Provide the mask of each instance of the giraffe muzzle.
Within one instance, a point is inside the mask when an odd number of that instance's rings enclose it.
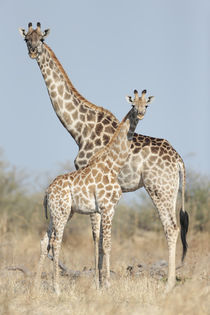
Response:
[[[29,55],[31,59],[36,59],[38,55],[36,52],[29,52]]]
[[[138,116],[137,116],[139,120],[142,120],[144,118],[144,114],[138,114]]]

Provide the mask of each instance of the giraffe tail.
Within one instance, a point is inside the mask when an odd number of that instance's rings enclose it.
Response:
[[[47,210],[48,206],[48,192],[46,192],[44,197],[43,204],[45,212],[45,216],[47,220],[48,218]]]
[[[186,238],[188,230],[189,224],[189,216],[187,212],[184,207],[185,199],[185,193],[186,177],[186,173],[184,163],[182,160],[180,160],[179,165],[181,174],[182,184],[182,206],[180,210],[180,217],[181,235],[181,239],[183,247],[182,259],[181,259],[183,264],[184,260],[184,259],[186,255],[188,246]]]

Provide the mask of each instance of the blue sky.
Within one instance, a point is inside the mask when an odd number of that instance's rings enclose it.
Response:
[[[167,139],[184,159],[187,168],[192,168],[205,174],[210,174],[209,118],[210,114],[209,104],[210,70],[210,1],[180,0],[159,0],[135,1],[113,0],[101,1],[97,0],[57,1],[41,0],[32,1],[0,0],[1,40],[0,58],[1,62],[1,74],[0,78],[1,90],[0,147],[4,150],[5,156],[12,164],[25,169],[34,175],[57,169],[59,163],[70,160],[72,164],[77,152],[77,145],[61,124],[53,111],[44,82],[36,62],[28,57],[26,45],[18,31],[19,26],[27,29],[28,22],[41,22],[43,29],[50,28],[51,32],[46,42],[53,50],[79,92],[90,101],[111,111],[121,120],[127,112],[129,107],[124,96],[132,93],[134,89],[147,89],[150,95],[155,95],[156,99],[148,109],[145,119],[138,125],[137,132],[143,134]]]

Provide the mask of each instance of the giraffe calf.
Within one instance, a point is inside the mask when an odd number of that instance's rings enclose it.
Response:
[[[120,123],[108,145],[104,148],[98,151],[90,160],[87,166],[74,172],[58,176],[49,186],[44,199],[45,212],[47,215],[47,208],[49,208],[50,214],[50,221],[48,230],[41,242],[41,252],[39,266],[37,274],[37,279],[41,279],[41,272],[43,265],[44,259],[52,248],[54,264],[53,278],[54,284],[54,290],[58,295],[60,292],[58,282],[59,271],[58,266],[59,253],[65,226],[67,222],[75,212],[82,214],[88,214],[99,213],[101,218],[99,238],[95,247],[95,264],[96,266],[98,262],[98,270],[95,265],[96,272],[97,287],[102,284],[102,275],[101,275],[103,260],[103,256],[105,259],[106,270],[105,277],[105,284],[109,287],[110,273],[111,230],[112,220],[115,208],[122,194],[121,188],[118,182],[118,175],[128,156],[134,132],[139,120],[143,119],[148,105],[151,101],[151,97],[147,99],[145,98],[146,90],[142,91],[142,96],[138,98],[138,91],[134,91],[136,101],[132,108]]]

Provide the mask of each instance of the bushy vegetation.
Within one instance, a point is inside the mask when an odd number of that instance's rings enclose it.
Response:
[[[8,232],[21,231],[25,232],[30,230],[30,232],[39,234],[46,229],[47,223],[45,219],[42,203],[43,201],[44,189],[34,192],[26,187],[27,177],[24,172],[13,167],[6,162],[1,151],[0,158],[0,235]],[[158,231],[162,229],[157,213],[149,197],[141,190],[136,193],[136,200],[131,203],[120,203],[116,212],[113,222],[113,235],[118,238],[129,237],[135,234],[140,229]],[[206,231],[210,230],[210,178],[191,171],[187,175],[186,200],[186,209],[189,213],[190,217],[190,227],[196,231]],[[90,229],[90,222],[88,217],[79,215],[72,219],[72,224],[68,225],[66,229],[68,234],[77,234],[84,233],[85,229]],[[69,169],[71,165],[62,164],[58,173],[62,173]],[[48,178],[45,183],[49,182]]]

